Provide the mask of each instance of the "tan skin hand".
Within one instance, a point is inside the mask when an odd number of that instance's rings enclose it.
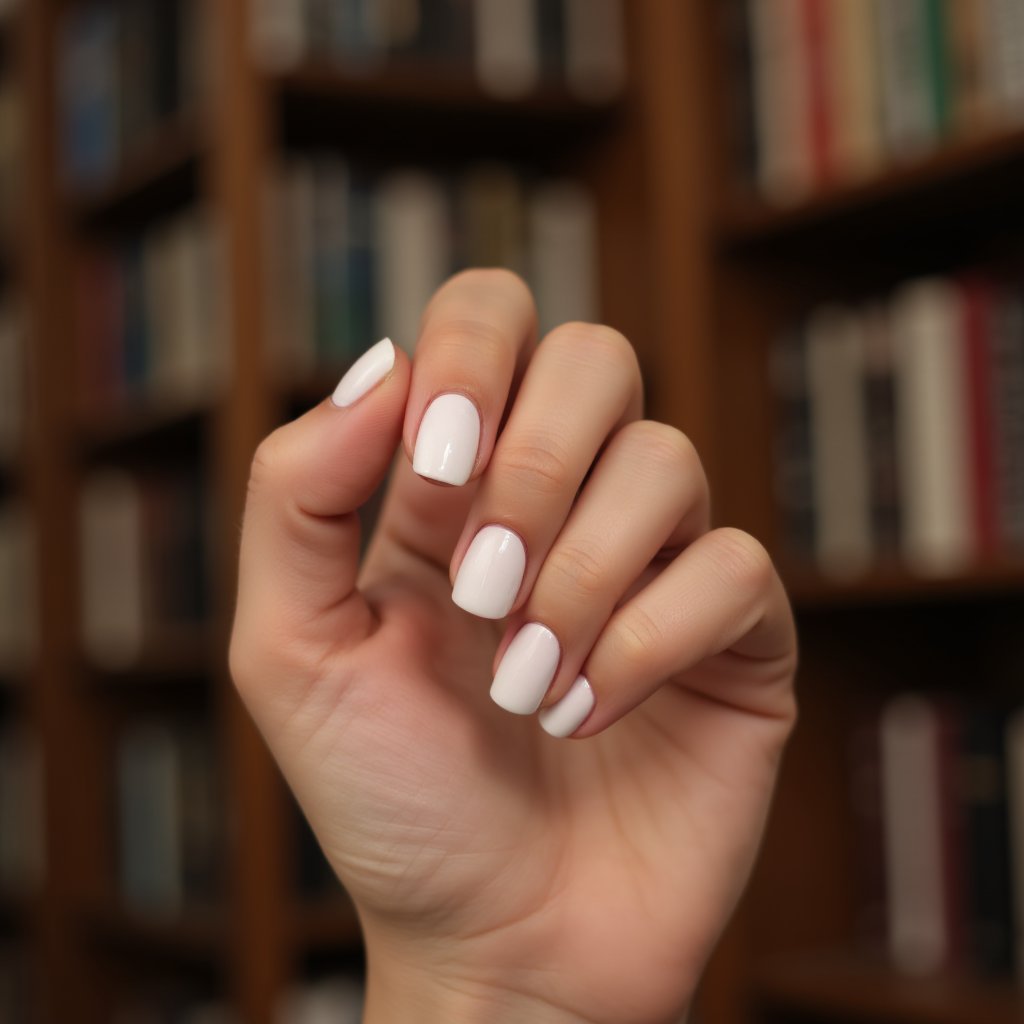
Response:
[[[794,722],[795,629],[785,594],[769,559],[755,539],[732,529],[709,530],[699,461],[681,434],[640,420],[636,391],[607,398],[616,408],[573,411],[573,422],[600,421],[600,452],[585,450],[580,466],[601,462],[582,487],[570,478],[563,501],[556,481],[502,490],[507,437],[539,435],[552,403],[536,400],[555,377],[557,354],[599,365],[608,330],[577,325],[535,347],[532,302],[521,281],[503,271],[474,271],[448,281],[426,313],[414,367],[400,352],[384,378],[346,409],[326,401],[264,441],[254,461],[242,541],[238,606],[230,654],[234,678],[333,865],[356,903],[364,928],[370,965],[366,1021],[586,1021],[614,1023],[675,1021],[691,999],[702,969],[748,877],[759,844],[781,753]],[[570,740],[547,736],[533,715],[511,715],[489,699],[488,684],[510,636],[540,610],[561,625],[563,661],[544,705],[555,703],[583,667],[597,696],[594,710]],[[477,526],[497,515],[527,538],[527,569],[510,618],[496,622],[471,615],[451,602],[453,576]],[[480,452],[469,483],[449,488],[417,477],[408,458],[429,396],[452,389],[471,394],[481,412]],[[619,522],[598,478],[604,472],[610,496],[652,487],[637,508],[656,506],[671,477],[697,482],[666,501],[658,526],[632,515],[630,544],[609,544],[608,565],[579,578],[592,589],[591,602],[568,602],[545,566],[564,562],[559,545],[590,522]],[[369,554],[358,569],[356,510],[384,474],[404,434],[386,502]],[[544,534],[555,513],[531,519],[538,501],[563,509],[553,529]],[[623,592],[599,593],[603,579],[632,579]],[[623,436],[619,462],[605,436]],[[612,382],[621,369],[612,359],[602,372]],[[608,609],[588,622],[587,607]],[[587,638],[576,652],[569,633]],[[473,324],[484,340],[473,348]]]

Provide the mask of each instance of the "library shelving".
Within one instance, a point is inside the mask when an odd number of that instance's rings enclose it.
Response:
[[[415,167],[443,175],[480,157],[583,183],[591,199],[596,227],[598,315],[634,341],[647,379],[650,414],[685,429],[702,453],[713,489],[716,522],[747,528],[772,549],[791,589],[802,631],[801,720],[785,760],[761,863],[706,972],[694,1018],[720,1023],[1006,1024],[1023,1018],[1019,998],[1009,981],[948,970],[913,978],[861,953],[858,830],[845,755],[857,715],[911,686],[1007,697],[1022,661],[1015,627],[1024,595],[1023,562],[997,557],[945,578],[923,579],[895,563],[840,582],[788,559],[773,484],[775,409],[769,370],[771,347],[794,320],[821,302],[864,298],[907,279],[1004,258],[1024,232],[1018,181],[1024,162],[1024,135],[1012,123],[936,140],[931,147],[853,181],[834,181],[783,206],[768,201],[736,165],[734,44],[723,34],[718,0],[623,2],[626,76],[618,92],[590,97],[544,76],[516,96],[495,96],[465,64],[425,63],[402,55],[354,70],[312,53],[285,67],[264,67],[252,53],[252,0],[139,4],[182,13],[204,62],[182,104],[165,103],[103,173],[68,181],[62,116],[67,17],[112,8],[111,0],[32,0],[0,28],[0,76],[16,66],[25,108],[24,230],[0,249],[0,288],[11,274],[22,282],[31,334],[27,428],[11,474],[0,468],[0,495],[24,494],[36,539],[38,642],[25,673],[24,699],[0,697],[0,722],[13,713],[33,725],[41,749],[46,876],[38,891],[0,899],[0,993],[16,972],[33,1004],[25,1019],[107,1021],[119,1007],[160,1006],[225,1006],[244,1022],[268,1021],[313,964],[360,962],[355,913],[338,889],[306,890],[300,879],[304,852],[294,805],[228,678],[226,651],[234,599],[236,543],[252,453],[273,426],[328,394],[338,375],[319,366],[299,379],[279,375],[265,300],[272,286],[267,188],[287,158],[306,153],[343,155],[378,172]],[[144,374],[126,400],[101,409],[80,406],[72,348],[80,326],[73,295],[86,253],[124,245],[132,253],[111,294],[132,294],[136,261],[160,267],[165,257],[138,255],[164,224],[201,205],[211,218],[223,271],[209,315],[225,347],[223,385],[191,404],[164,400]],[[167,466],[201,470],[208,519],[203,614],[191,629],[146,631],[127,663],[98,661],[82,641],[80,495],[102,470],[132,472]],[[159,914],[126,903],[118,864],[117,757],[132,729],[157,727],[155,753],[144,770],[172,790],[182,760],[164,726],[183,720],[208,731],[225,820],[212,898],[175,900]],[[122,487],[114,506],[131,526],[145,498]]]

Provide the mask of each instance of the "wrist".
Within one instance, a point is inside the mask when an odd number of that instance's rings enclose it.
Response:
[[[367,935],[365,943],[367,961],[364,1024],[500,1024],[592,1024],[589,1019],[536,993],[496,969],[489,970],[478,963],[471,963],[455,949],[446,950],[434,945],[405,949]]]

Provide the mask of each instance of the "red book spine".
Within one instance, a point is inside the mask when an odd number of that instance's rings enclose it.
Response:
[[[995,435],[993,417],[993,399],[990,386],[993,289],[990,283],[976,276],[962,278],[964,322],[965,385],[968,391],[969,443],[974,529],[978,553],[983,556],[995,556],[1001,549],[995,463]]]
[[[809,119],[809,137],[815,184],[820,187],[829,183],[833,179],[834,161],[829,103],[829,87],[828,70],[831,56],[827,53],[827,28],[828,6],[825,0],[803,0],[802,18],[806,56],[807,82],[807,115]]]

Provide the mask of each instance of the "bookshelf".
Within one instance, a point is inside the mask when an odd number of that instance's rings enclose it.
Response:
[[[857,181],[833,182],[783,207],[767,202],[736,169],[731,123],[736,83],[714,0],[625,2],[626,85],[616,94],[586,99],[561,80],[541,79],[517,96],[496,98],[465,63],[422,62],[405,55],[356,70],[312,52],[286,67],[264,67],[252,57],[250,0],[194,4],[206,67],[196,72],[200,98],[167,113],[119,156],[107,174],[68,184],[58,134],[61,24],[84,0],[32,0],[0,24],[0,79],[16,73],[24,93],[24,231],[0,242],[0,293],[16,280],[32,321],[28,428],[14,457],[0,466],[0,497],[24,495],[37,538],[39,640],[17,696],[0,693],[0,722],[23,719],[36,731],[43,756],[46,878],[39,890],[0,897],[0,972],[14,962],[41,1020],[107,1021],[117,1007],[227,1005],[243,1022],[269,1021],[283,994],[330,964],[360,965],[355,912],[337,889],[302,891],[302,843],[291,799],[230,685],[225,656],[234,600],[235,547],[251,453],[275,424],[326,396],[338,378],[334,368],[283,381],[277,371],[264,298],[270,286],[267,185],[285,157],[343,151],[377,173],[411,165],[443,174],[481,157],[583,182],[592,197],[598,231],[600,316],[635,341],[647,383],[650,414],[685,429],[703,455],[715,498],[715,520],[748,529],[776,553],[799,614],[803,641],[801,723],[786,759],[761,863],[706,973],[695,1019],[725,1024],[900,1022],[906,1024],[1010,1024],[1024,1013],[1013,985],[966,973],[910,979],[858,950],[857,831],[844,755],[852,723],[865,706],[922,679],[937,689],[1007,695],[1023,660],[1015,626],[1024,594],[1024,561],[997,557],[942,579],[922,579],[895,563],[842,583],[786,560],[772,478],[776,416],[768,373],[769,347],[793,319],[819,302],[869,294],[904,278],[1012,253],[1024,220],[1018,180],[1024,165],[1024,133],[1011,124],[949,138]],[[146,391],[101,410],[80,409],[69,341],[76,333],[75,306],[54,299],[72,293],[85,253],[144,236],[200,201],[214,221],[226,275],[216,316],[230,369],[226,385],[192,404],[167,402]],[[127,664],[103,664],[82,649],[78,506],[81,486],[96,470],[162,466],[200,468],[210,522],[207,610],[195,628],[152,632]],[[209,731],[226,822],[215,896],[154,915],[126,902],[119,883],[116,750],[125,729],[174,720]]]

